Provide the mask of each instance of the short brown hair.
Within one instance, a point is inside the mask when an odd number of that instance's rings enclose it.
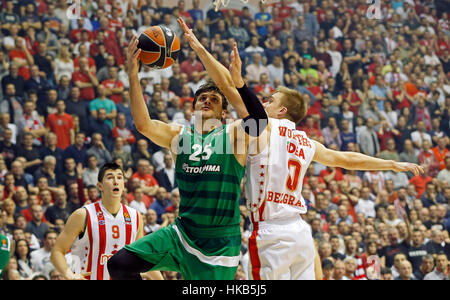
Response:
[[[280,92],[285,96],[282,101],[282,105],[286,107],[287,111],[286,118],[292,121],[297,124],[306,116],[309,103],[306,103],[306,100],[303,96],[299,91],[282,86],[276,87],[276,92]]]
[[[199,87],[199,88],[195,93],[193,103],[193,108],[195,111],[195,105],[199,96],[203,93],[212,91],[218,93],[222,98],[222,109],[225,110],[228,108],[228,101],[224,94],[222,92],[213,81],[209,80],[208,82]]]

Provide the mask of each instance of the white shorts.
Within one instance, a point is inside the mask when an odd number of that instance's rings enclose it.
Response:
[[[316,253],[310,227],[300,216],[293,218],[263,221],[253,224],[254,228],[252,234],[249,239],[249,257],[250,255],[248,270],[249,279],[254,280],[315,280],[314,261]]]

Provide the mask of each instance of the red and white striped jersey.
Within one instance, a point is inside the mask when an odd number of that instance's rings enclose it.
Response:
[[[102,201],[83,206],[87,213],[87,218],[85,231],[82,237],[78,237],[71,249],[73,257],[73,262],[72,271],[78,273],[93,272],[88,279],[95,280],[109,280],[110,276],[107,269],[107,262],[110,257],[126,245],[135,241],[138,231],[139,223],[139,219],[137,210],[123,204],[115,217],[102,205]]]
[[[296,130],[296,124],[286,119],[271,119],[271,131],[268,144],[261,153],[247,158],[246,172],[245,195],[247,199],[247,207],[252,213],[252,221],[256,222],[297,216],[306,213],[307,209],[305,202],[301,194],[304,176],[315,154],[315,144],[307,136],[305,132]]]

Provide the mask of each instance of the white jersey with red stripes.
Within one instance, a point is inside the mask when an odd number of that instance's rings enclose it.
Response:
[[[139,222],[138,212],[133,208],[122,204],[118,213],[114,216],[102,205],[101,201],[83,206],[87,211],[86,222],[86,227],[82,238],[78,237],[71,249],[74,261],[72,271],[78,273],[92,272],[91,276],[87,279],[96,280],[109,280],[110,276],[107,269],[107,262],[110,257],[126,245],[135,241],[138,232]]]
[[[305,132],[296,130],[295,123],[285,119],[271,119],[271,131],[268,144],[262,152],[254,156],[249,156],[247,160],[246,171],[246,180],[245,191],[248,209],[252,212],[252,221],[257,222],[269,220],[294,217],[306,213],[307,209],[304,199],[301,194],[303,181],[306,172],[315,154],[315,144],[307,136]]]

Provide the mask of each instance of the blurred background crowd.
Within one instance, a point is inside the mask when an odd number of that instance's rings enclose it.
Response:
[[[308,170],[302,192],[310,207],[305,219],[311,226],[322,264],[324,279],[448,279],[449,264],[450,194],[450,172],[449,135],[450,129],[449,2],[439,0],[377,0],[368,5],[365,0],[257,1],[245,3],[236,0],[216,12],[208,0],[167,1],[157,0],[80,0],[72,2],[47,0],[0,0],[0,209],[0,231],[15,241],[15,250],[1,278],[6,280],[27,279],[62,279],[49,260],[50,252],[69,215],[84,204],[98,201],[100,196],[96,186],[99,165],[114,160],[123,166],[128,179],[123,202],[137,209],[144,216],[146,235],[172,223],[177,214],[180,197],[175,178],[172,156],[137,132],[130,112],[127,70],[124,64],[126,49],[130,40],[150,26],[164,24],[180,36],[182,50],[178,61],[168,69],[154,70],[142,65],[138,76],[151,117],[169,123],[192,124],[192,102],[195,91],[208,80],[208,74],[183,36],[175,18],[182,16],[205,47],[223,64],[228,67],[233,43],[237,41],[246,81],[263,102],[280,85],[300,90],[310,102],[307,117],[296,127],[332,149],[359,152],[375,157],[416,163],[424,166],[425,174],[418,176],[408,173],[349,171],[313,163]],[[240,200],[242,219],[242,258],[236,279],[245,279],[248,261],[247,240],[251,231],[244,195]],[[182,279],[176,272],[163,272],[165,279]],[[230,106],[227,118],[233,120],[237,116]]]

